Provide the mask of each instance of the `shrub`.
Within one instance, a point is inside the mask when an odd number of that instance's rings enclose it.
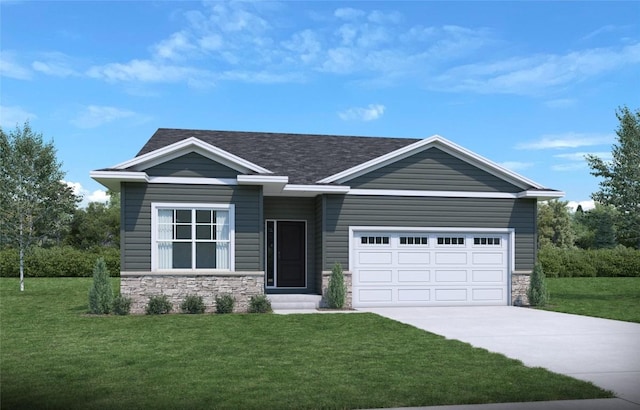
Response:
[[[550,246],[545,246],[538,251],[538,261],[542,266],[547,277],[640,277],[640,250],[626,247],[620,245],[615,248],[608,249],[585,250],[577,248],[562,249]]]
[[[235,300],[233,296],[229,294],[223,294],[221,295],[217,295],[215,299],[216,305],[216,313],[223,314],[232,313],[235,305]]]
[[[202,296],[188,295],[185,300],[181,303],[180,308],[182,313],[193,314],[201,314],[205,312],[205,307]]]
[[[91,313],[96,314],[109,314],[112,308],[113,300],[114,296],[107,268],[103,258],[99,258],[96,262],[93,271],[93,282],[89,292],[89,308]]]
[[[149,298],[149,301],[146,307],[146,314],[150,315],[165,314],[171,312],[173,306],[166,295],[157,295]]]
[[[329,308],[342,309],[345,303],[346,288],[344,282],[344,277],[342,268],[340,263],[335,263],[332,270],[328,285],[327,298]]]
[[[546,286],[546,282],[544,272],[541,264],[537,263],[535,266],[530,279],[530,284],[527,295],[528,295],[530,305],[535,306],[543,306],[547,304],[548,298],[548,291]]]
[[[67,246],[58,246],[50,248],[32,247],[25,255],[25,277],[90,277],[96,258],[103,258],[107,268],[114,276],[119,276],[120,268],[120,250],[113,248],[97,248],[90,250],[80,250]],[[19,263],[18,250],[14,249],[0,250],[0,277],[19,277]]]
[[[113,313],[117,315],[128,315],[130,312],[132,302],[131,298],[125,296],[119,295],[113,299]]]
[[[267,296],[263,294],[259,295],[250,296],[248,312],[251,313],[271,313],[272,311],[271,303]]]

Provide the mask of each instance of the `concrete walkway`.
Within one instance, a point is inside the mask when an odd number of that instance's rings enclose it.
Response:
[[[539,403],[497,404],[474,406],[442,406],[434,408],[443,410],[454,409],[577,409],[581,408],[592,409],[640,409],[640,324],[524,308],[503,306],[497,307],[440,307],[418,308],[366,308],[357,310],[375,313],[451,339],[456,339],[493,352],[497,352],[518,360],[531,367],[543,367],[551,371],[591,382],[602,388],[613,391],[619,399],[610,400],[566,401]]]

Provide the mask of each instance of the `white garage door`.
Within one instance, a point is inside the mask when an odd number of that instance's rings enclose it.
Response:
[[[352,241],[353,307],[418,306],[495,305],[507,305],[508,295],[508,234],[501,233],[413,232],[388,232],[354,231]]]

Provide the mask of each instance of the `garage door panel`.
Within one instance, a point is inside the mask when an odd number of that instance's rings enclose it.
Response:
[[[502,265],[504,262],[504,254],[501,252],[473,252],[472,259],[473,264],[481,264],[498,265]]]
[[[467,282],[467,270],[436,270],[435,275],[435,280],[440,283],[445,282]]]
[[[426,252],[408,252],[398,251],[398,264],[430,264],[430,254]]]
[[[359,283],[392,283],[392,270],[359,270]]]
[[[504,277],[506,273],[504,270],[472,270],[472,282],[496,282],[500,283],[504,282]]]
[[[427,288],[423,289],[414,288],[412,289],[398,289],[398,302],[421,302],[430,301],[430,289]]]
[[[392,289],[362,289],[358,291],[359,301],[367,303],[368,302],[392,302]]]
[[[352,250],[353,254],[353,307],[432,306],[507,305],[509,274],[509,249],[511,241],[507,234],[491,231],[476,233],[468,233],[438,229],[434,232],[407,230],[355,232]],[[375,242],[380,237],[380,243]]]
[[[467,288],[450,288],[448,289],[435,289],[435,293],[436,301],[441,302],[460,302],[467,301]]]
[[[430,270],[398,270],[398,282],[412,282],[416,283],[423,282],[430,282]]]
[[[463,252],[456,252],[436,251],[435,254],[435,261],[436,265],[446,265],[444,264],[453,265],[462,265],[467,264],[467,253]]]
[[[369,251],[365,252],[359,252],[359,263],[363,265],[371,265],[390,264],[392,261],[392,257],[393,253],[390,251],[383,252],[379,251],[372,252]]]

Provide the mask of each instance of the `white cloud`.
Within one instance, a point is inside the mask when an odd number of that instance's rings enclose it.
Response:
[[[79,113],[77,117],[70,121],[72,124],[80,128],[95,128],[110,122],[127,118],[136,118],[141,119],[142,117],[133,111],[120,109],[115,107],[90,105]]]
[[[614,134],[590,134],[570,132],[562,134],[552,134],[544,135],[536,141],[521,143],[516,145],[515,149],[533,150],[554,149],[577,148],[587,146],[605,145],[613,143],[615,139]]]
[[[60,77],[67,77],[72,75],[76,75],[80,74],[72,68],[72,59],[64,53],[56,52],[43,53],[41,60],[37,60],[32,62],[31,66],[33,70],[49,75]]]
[[[562,55],[556,54],[543,54],[532,56],[516,57],[490,62],[485,62],[463,65],[452,68],[436,78],[436,82],[431,85],[436,89],[462,92],[465,91],[481,93],[503,93],[527,95],[534,95],[543,94],[546,90],[562,87],[570,83],[582,81],[615,69],[640,63],[640,42],[620,48],[599,48],[576,51]]]
[[[507,161],[506,161],[505,162],[499,163],[499,165],[507,169],[515,171],[518,170],[522,170],[530,168],[535,164],[531,162]]]
[[[585,162],[570,162],[572,163],[568,163],[552,165],[551,168],[553,171],[562,172],[566,172],[579,170],[587,168],[587,163]]]
[[[366,13],[362,10],[351,8],[339,8],[334,11],[334,16],[340,19],[347,20],[355,20],[359,18],[364,16]]]
[[[17,62],[15,58],[15,52],[8,50],[3,50],[0,54],[0,76],[17,79],[23,80],[27,80],[31,78],[31,74],[30,70],[26,68]]]
[[[158,58],[174,60],[178,60],[184,58],[184,55],[194,51],[198,48],[191,43],[188,37],[188,34],[182,31],[173,34],[167,39],[163,40],[156,44],[153,48],[154,53]],[[207,40],[206,45],[210,46],[209,42],[212,40]]]
[[[72,188],[73,192],[77,197],[81,198],[80,207],[86,207],[89,202],[98,202],[105,203],[109,201],[109,196],[106,191],[102,190],[98,190],[90,191],[84,188],[81,183],[77,182],[65,181],[61,181]]]
[[[18,106],[8,106],[0,105],[0,126],[9,129],[13,129],[17,125],[22,126],[26,120],[31,120],[38,117],[34,114],[29,112]]]
[[[604,160],[611,160],[612,156],[611,152],[601,151],[603,152],[580,152],[561,154],[553,155],[557,158],[567,159],[573,161],[586,161],[585,157],[588,155],[594,155]]]
[[[567,206],[572,212],[576,211],[579,205],[581,205],[583,210],[585,211],[590,210],[595,208],[595,202],[592,200],[585,200],[581,201],[569,201],[567,205]]]
[[[166,65],[148,60],[138,60],[136,59],[124,64],[120,63],[113,63],[101,66],[93,66],[87,71],[87,75],[91,77],[103,79],[112,82],[122,81],[127,82],[137,81],[141,82],[164,83],[173,83],[183,81],[187,81],[194,78],[204,80],[212,75],[205,70],[200,70],[195,68],[172,65]]]
[[[354,107],[338,113],[338,115],[341,119],[346,121],[353,120],[366,121],[370,121],[375,120],[379,118],[383,115],[385,110],[385,106],[380,104],[369,104],[366,108],[358,107]]]

